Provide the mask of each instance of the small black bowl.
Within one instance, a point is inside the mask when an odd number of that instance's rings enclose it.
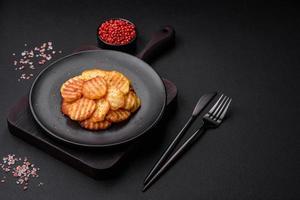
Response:
[[[103,21],[102,22],[98,27],[96,32],[97,36],[97,40],[98,46],[99,47],[103,49],[107,49],[114,50],[131,53],[135,52],[136,48],[137,32],[136,25],[130,21],[126,19],[120,18],[110,18]],[[121,45],[117,45],[108,43],[107,42],[102,40],[98,32],[99,32],[99,28],[100,28],[102,24],[110,20],[120,20],[128,22],[131,24],[135,27],[135,36],[129,43]]]

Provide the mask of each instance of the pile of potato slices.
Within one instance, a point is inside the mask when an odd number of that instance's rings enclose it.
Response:
[[[72,78],[63,83],[60,90],[62,98],[61,112],[74,121],[78,121],[81,127],[91,130],[101,130],[106,129],[112,125],[112,123],[118,123],[127,120],[135,112],[136,112],[141,105],[140,99],[135,92],[130,83],[130,81],[126,76],[119,72],[115,71],[108,71],[97,69],[84,70],[81,75]]]

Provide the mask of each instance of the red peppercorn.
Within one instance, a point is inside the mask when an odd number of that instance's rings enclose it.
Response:
[[[129,43],[136,37],[136,33],[135,26],[131,23],[125,20],[119,19],[111,19],[102,23],[100,27],[99,26],[98,34],[100,38],[100,39],[109,44],[116,45],[124,45]]]

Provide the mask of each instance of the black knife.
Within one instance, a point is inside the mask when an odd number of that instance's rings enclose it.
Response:
[[[200,113],[208,104],[215,96],[218,93],[216,92],[212,92],[214,93],[205,94],[199,99],[194,109],[192,114],[184,126],[171,143],[167,148],[163,154],[150,171],[146,177],[144,181],[144,185],[147,184],[147,183],[156,171],[161,167],[164,162],[168,157],[174,149],[188,128],[191,124],[197,117]]]

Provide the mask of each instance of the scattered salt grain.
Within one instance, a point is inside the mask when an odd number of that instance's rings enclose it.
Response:
[[[38,185],[38,187],[43,186],[45,184],[43,182],[39,182]]]
[[[42,65],[53,59],[53,55],[57,53],[54,49],[53,43],[52,41],[48,41],[41,44],[30,49],[25,50],[20,53],[20,55],[19,59],[14,58],[13,62],[14,68],[16,71],[21,70],[25,71],[17,79],[20,83],[21,80],[26,80],[30,79],[34,77],[33,73],[28,72],[34,70],[35,70],[37,65],[38,66],[40,67]],[[15,57],[16,56],[16,52],[11,54]],[[24,46],[27,47],[27,43],[25,43]],[[60,49],[59,53],[61,54],[62,52]]]
[[[27,190],[29,185],[29,181],[33,178],[37,178],[39,177],[38,172],[40,169],[34,166],[36,165],[32,163],[26,158],[28,157],[20,158],[22,157],[17,158],[14,154],[7,154],[9,155],[3,157],[2,159],[2,163],[0,163],[0,169],[5,173],[17,179],[15,182],[17,185],[21,185],[23,188],[23,190]],[[0,180],[1,184],[5,182],[6,176],[2,176],[4,177]],[[37,185],[40,186],[44,184],[41,182]]]

